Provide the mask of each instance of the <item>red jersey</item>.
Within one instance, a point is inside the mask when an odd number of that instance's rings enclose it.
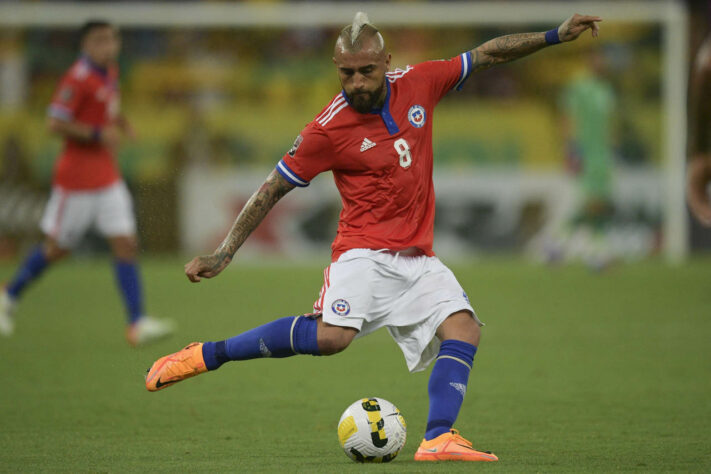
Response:
[[[459,89],[471,72],[471,53],[467,52],[449,60],[428,62],[387,73],[387,94],[383,107],[364,114],[351,107],[344,92],[336,96],[320,114],[304,128],[291,149],[277,165],[277,169],[286,180],[297,186],[304,187],[319,173],[331,170],[342,199],[343,207],[340,216],[337,236],[332,245],[332,258],[335,262],[344,251],[355,248],[402,250],[415,247],[430,256],[434,255],[432,250],[435,201],[433,182],[432,121],[434,107],[449,90]]]
[[[117,119],[119,113],[118,68],[112,67],[105,70],[91,63],[88,58],[82,57],[76,61],[63,77],[49,107],[48,116],[70,122],[78,122],[95,127],[101,128],[112,123]],[[63,149],[55,165],[54,184],[68,190],[94,189],[108,186],[120,179],[120,174],[116,164],[113,151],[100,143],[86,142],[65,138]]]

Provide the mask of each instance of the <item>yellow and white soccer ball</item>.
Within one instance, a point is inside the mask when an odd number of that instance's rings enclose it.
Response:
[[[379,463],[392,461],[404,446],[406,441],[406,423],[399,410],[390,402],[382,398],[372,397],[359,400],[350,405],[342,415],[338,424],[338,436],[340,444],[346,455],[356,462],[370,462]]]

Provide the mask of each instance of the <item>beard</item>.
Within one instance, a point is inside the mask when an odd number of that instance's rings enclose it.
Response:
[[[361,113],[368,113],[377,106],[385,86],[384,82],[379,88],[372,92],[366,91],[353,92],[350,94],[346,94],[349,101],[355,110]]]

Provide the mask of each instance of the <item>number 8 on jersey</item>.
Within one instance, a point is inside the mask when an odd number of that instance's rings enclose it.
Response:
[[[394,147],[399,156],[399,163],[402,168],[409,168],[412,163],[412,158],[409,145],[405,139],[401,138],[394,142]]]

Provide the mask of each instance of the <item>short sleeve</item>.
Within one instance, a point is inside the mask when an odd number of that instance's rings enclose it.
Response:
[[[422,76],[427,78],[434,96],[438,101],[451,90],[460,90],[472,71],[472,56],[470,50],[455,57],[448,60],[440,60],[430,61],[417,65],[416,69]]]
[[[48,110],[48,116],[54,118],[66,121],[73,121],[79,108],[82,98],[83,92],[80,82],[70,77],[65,77],[60,84],[54,95]]]
[[[278,163],[276,169],[287,181],[296,186],[301,187],[308,186],[311,180],[320,173],[332,169],[335,155],[330,140],[324,130],[310,123],[297,137],[292,147]]]

